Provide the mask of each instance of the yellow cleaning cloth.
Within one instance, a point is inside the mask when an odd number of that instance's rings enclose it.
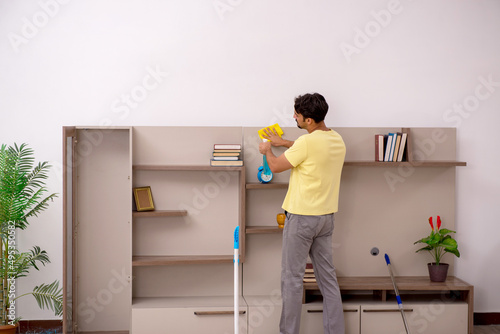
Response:
[[[280,137],[282,136],[283,132],[279,125],[276,122],[276,124],[269,126],[258,131],[259,136],[262,140],[263,139],[265,138],[263,137],[265,134],[264,130],[268,128],[270,129],[274,129],[276,132]]]

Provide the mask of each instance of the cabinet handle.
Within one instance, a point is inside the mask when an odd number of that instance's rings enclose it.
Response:
[[[387,313],[396,312],[400,312],[400,310],[398,309],[364,309],[363,312],[370,313],[380,313],[384,312]],[[404,312],[413,312],[413,309],[403,309]]]
[[[308,313],[323,313],[323,310],[307,310]],[[358,310],[356,309],[347,309],[343,310],[343,312],[358,312]]]
[[[201,316],[220,315],[234,315],[234,311],[196,311],[195,310],[194,315]],[[239,311],[239,314],[242,315],[246,313],[246,311]]]

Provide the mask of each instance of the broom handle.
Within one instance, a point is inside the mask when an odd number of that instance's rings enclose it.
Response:
[[[386,253],[385,258],[390,275],[398,304],[398,307],[401,313],[404,324],[405,329],[407,334],[410,334],[409,326],[408,326],[405,314],[403,308],[403,306],[401,298],[394,278],[389,257]]]

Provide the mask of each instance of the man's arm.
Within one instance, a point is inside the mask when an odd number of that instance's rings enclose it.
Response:
[[[293,168],[293,165],[289,162],[284,154],[277,157],[275,156],[271,149],[271,142],[263,142],[259,144],[259,149],[260,153],[266,155],[267,162],[270,168],[273,173],[279,173],[287,170]]]

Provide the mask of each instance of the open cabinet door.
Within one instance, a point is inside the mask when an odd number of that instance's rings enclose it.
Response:
[[[74,193],[75,177],[74,164],[75,139],[76,127],[63,127],[63,218],[63,333],[73,333],[72,319],[74,318],[73,298],[74,294],[72,280],[74,276],[73,269],[74,256],[73,246],[74,204]]]
[[[64,333],[129,333],[130,325],[132,288],[131,279],[132,243],[131,245],[132,195],[131,181],[132,161],[131,128],[94,128],[64,127],[63,132],[63,179],[64,260],[63,278],[64,282],[64,319],[63,323]]]

